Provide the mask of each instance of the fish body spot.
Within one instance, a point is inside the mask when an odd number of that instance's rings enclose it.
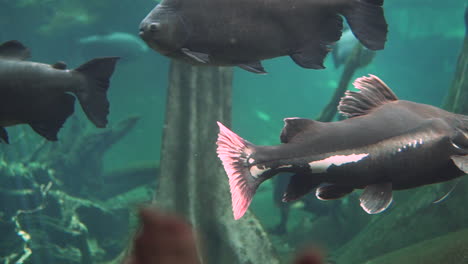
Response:
[[[353,154],[355,153],[348,155],[337,155],[331,156],[322,160],[315,161],[309,162],[309,166],[313,173],[319,173],[326,172],[331,165],[339,166],[350,163],[354,163],[360,161],[370,155],[368,154],[370,153]]]

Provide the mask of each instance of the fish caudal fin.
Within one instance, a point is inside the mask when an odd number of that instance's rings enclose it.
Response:
[[[251,175],[249,166],[247,161],[249,157],[254,151],[254,145],[240,137],[219,122],[218,123],[220,130],[217,142],[217,154],[221,161],[228,176],[232,202],[232,208],[235,221],[241,218],[247,210],[258,187],[263,180],[255,178]]]
[[[383,49],[387,38],[388,28],[384,15],[383,6],[383,0],[354,0],[353,4],[342,12],[348,23],[353,33],[360,42],[367,48],[373,50],[378,50]]]
[[[101,128],[107,126],[107,116],[109,113],[109,103],[107,97],[107,92],[112,74],[113,74],[118,57],[108,57],[104,58],[96,58],[86,63],[75,69],[75,71],[79,72],[84,75],[87,80],[86,84],[75,92],[83,109],[88,119],[94,123],[97,127]]]

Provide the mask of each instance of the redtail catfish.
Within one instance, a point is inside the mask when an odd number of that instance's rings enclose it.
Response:
[[[386,209],[392,201],[392,190],[408,189],[423,185],[447,181],[468,173],[468,116],[451,113],[436,107],[398,99],[391,89],[377,77],[371,76],[357,79],[354,84],[358,92],[347,91],[337,109],[350,119],[329,123],[299,118],[287,118],[280,137],[282,144],[274,146],[257,146],[243,139],[218,122],[220,131],[217,143],[217,153],[222,162],[229,179],[233,210],[235,219],[241,218],[249,206],[258,186],[266,180],[283,171],[294,173],[283,197],[284,201],[296,200],[315,189],[317,199],[326,200],[341,198],[356,189],[364,189],[360,197],[361,207],[369,214],[379,213]]]
[[[366,47],[372,50],[384,49],[387,33],[387,27],[382,6],[384,0],[221,0],[162,0],[144,19],[140,25],[140,36],[151,48],[166,56],[201,65],[237,66],[254,73],[266,73],[260,61],[281,56],[290,56],[296,64],[305,68],[322,69],[324,59],[329,51],[329,46],[340,39],[343,21],[342,16],[346,19],[356,37]]]
[[[109,103],[107,99],[107,93],[110,78],[113,73],[118,57],[96,58],[86,63],[73,70],[68,70],[63,62],[59,62],[52,65],[34,62],[26,61],[30,54],[29,50],[19,42],[14,40],[0,44],[0,141],[8,142],[8,135],[4,127],[20,124],[28,124],[39,134],[49,140],[57,140],[57,134],[65,121],[74,111],[75,98],[70,93],[76,95],[88,119],[98,127],[105,127],[107,123],[107,116],[109,112]]]

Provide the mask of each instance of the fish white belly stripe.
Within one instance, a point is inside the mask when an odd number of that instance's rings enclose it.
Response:
[[[269,168],[262,169],[257,166],[252,166],[250,169],[250,173],[254,178],[258,178],[258,176],[271,169]]]
[[[314,161],[309,163],[309,166],[313,173],[319,173],[326,172],[327,170],[331,165],[340,166],[344,164],[352,163],[357,162],[363,159],[368,156],[369,156],[369,153],[354,154],[354,153],[350,155],[337,155],[331,156],[322,160]]]

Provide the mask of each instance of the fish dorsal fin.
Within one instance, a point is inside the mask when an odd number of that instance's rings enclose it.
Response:
[[[393,92],[385,83],[376,76],[370,74],[369,77],[364,76],[355,80],[353,84],[359,91],[357,92],[346,90],[345,96],[341,98],[338,108],[340,113],[347,117],[352,117],[366,115],[376,108],[387,103],[398,100],[397,96]]]
[[[2,141],[8,144],[9,143],[8,134],[6,130],[4,129],[6,128],[0,127],[0,143],[2,143]]]
[[[29,49],[24,46],[23,44],[16,40],[11,40],[0,44],[0,57],[11,59],[22,60],[24,60],[30,57],[30,53]]]
[[[54,69],[63,70],[67,69],[67,66],[65,62],[59,61],[51,65]]]
[[[316,129],[316,125],[320,122],[312,120],[295,117],[293,118],[285,118],[284,121],[284,126],[280,136],[281,143],[300,142],[302,139],[301,134],[305,131],[309,131],[312,129]]]

